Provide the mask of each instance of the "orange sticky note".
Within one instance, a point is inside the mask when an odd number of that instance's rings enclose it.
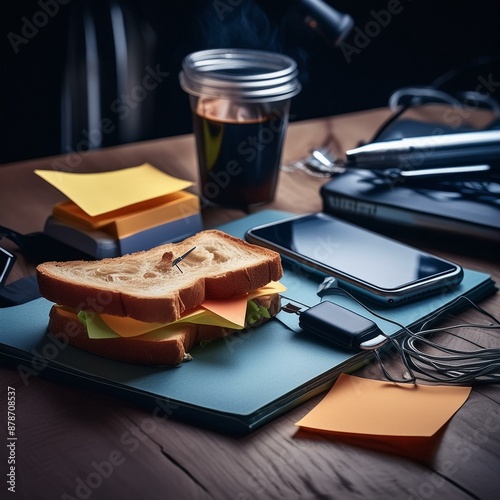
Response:
[[[227,320],[243,328],[245,324],[247,304],[247,301],[261,296],[283,292],[287,289],[280,282],[272,282],[267,285],[260,288],[245,295],[223,300],[207,300],[203,302],[202,307]]]
[[[454,415],[467,399],[471,391],[471,387],[402,384],[373,380],[342,374],[324,399],[296,425],[305,429],[346,434],[373,436],[404,437],[431,437]]]
[[[244,328],[248,298],[247,294],[240,296],[222,300],[205,300],[202,305],[202,307],[227,320]]]
[[[122,317],[105,314],[101,314],[100,318],[104,323],[108,327],[115,333],[122,337],[136,337],[161,328],[166,326],[168,324],[143,322],[129,317]],[[105,334],[93,330],[91,332],[89,326],[93,328],[95,326],[91,324],[87,326],[91,338],[106,338]]]

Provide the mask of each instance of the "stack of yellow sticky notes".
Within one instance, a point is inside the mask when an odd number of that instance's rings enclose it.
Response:
[[[68,197],[69,201],[63,202],[55,206],[45,225],[45,233],[54,238],[78,249],[95,258],[113,257],[140,250],[145,250],[167,242],[178,241],[196,233],[202,229],[199,197],[184,190],[191,186],[192,182],[175,178],[146,163],[139,166],[109,172],[95,173],[72,173],[37,169],[35,173],[51,184]]]

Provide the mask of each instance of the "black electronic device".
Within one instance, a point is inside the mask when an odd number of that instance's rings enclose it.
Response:
[[[306,332],[317,336],[332,343],[339,348],[351,351],[356,351],[362,349],[368,350],[376,348],[385,343],[388,337],[384,336],[378,325],[371,320],[363,316],[330,301],[324,301],[302,312],[299,318],[299,326]]]
[[[248,241],[277,251],[285,258],[320,272],[337,278],[341,286],[376,303],[391,306],[411,301],[455,287],[462,281],[463,269],[456,264],[323,213],[315,213],[290,218],[285,220],[256,227],[248,230],[245,237]]]
[[[323,212],[341,218],[358,225],[387,234],[402,234],[411,232],[412,238],[418,233],[421,237],[438,236],[433,241],[446,241],[448,245],[452,241],[459,245],[462,251],[469,242],[477,242],[476,249],[483,251],[500,246],[500,181],[492,175],[488,178],[484,173],[469,174],[469,178],[456,174],[450,179],[443,175],[433,175],[433,169],[413,171],[423,175],[392,177],[388,174],[370,170],[352,168],[333,178],[322,186],[320,192],[323,203]],[[413,174],[411,170],[405,174]]]
[[[16,260],[16,256],[10,252],[1,247],[0,248],[0,287],[3,286]]]

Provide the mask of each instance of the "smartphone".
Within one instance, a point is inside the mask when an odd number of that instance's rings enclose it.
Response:
[[[395,306],[455,287],[463,280],[463,270],[459,265],[323,213],[315,213],[295,217],[252,228],[245,233],[247,241],[272,249],[280,253],[282,257],[338,279],[339,285],[356,295],[387,306]]]

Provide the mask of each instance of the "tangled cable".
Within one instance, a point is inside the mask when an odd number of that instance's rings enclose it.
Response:
[[[374,350],[374,354],[386,379],[392,382],[403,383],[415,383],[417,379],[444,384],[453,384],[462,385],[470,383],[500,383],[500,348],[485,348],[467,339],[469,343],[476,345],[477,349],[467,350],[450,348],[429,338],[432,334],[445,332],[451,330],[475,328],[485,330],[500,330],[500,321],[494,316],[476,304],[467,297],[459,296],[445,307],[435,313],[422,325],[418,331],[414,331],[402,324],[384,316],[372,310],[346,290],[338,287],[334,287],[327,290],[328,294],[336,293],[345,295],[357,303],[374,316],[398,326],[401,330],[400,341],[382,331],[388,342],[379,348]],[[466,323],[444,327],[430,328],[430,324],[435,322],[446,314],[460,301],[466,301],[479,312],[491,319],[493,323],[486,324]],[[399,353],[403,363],[407,370],[407,377],[403,379],[398,379],[392,376],[385,367],[382,355],[389,344]],[[424,351],[428,348],[433,349],[434,353]],[[500,347],[500,336],[498,339]]]

